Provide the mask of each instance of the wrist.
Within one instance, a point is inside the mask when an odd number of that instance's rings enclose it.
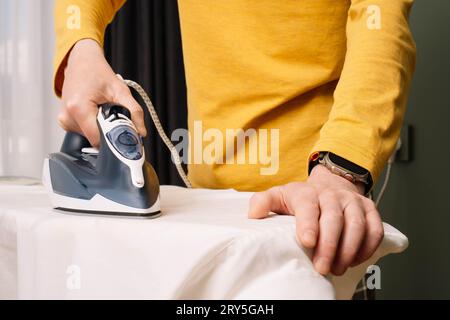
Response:
[[[58,71],[59,75],[56,80],[56,88],[60,89],[61,95],[67,78],[70,79],[73,74],[92,72],[96,68],[105,64],[109,66],[104,56],[103,49],[95,40],[89,39],[82,39],[75,43],[75,44],[68,53],[65,58],[60,67],[61,72]]]
[[[85,61],[90,61],[97,56],[105,60],[102,48],[98,42],[92,39],[86,38],[87,39],[82,39],[76,42],[67,53],[59,65],[55,75],[54,84],[55,93],[61,98],[62,93],[62,89],[64,84],[67,72],[73,67],[75,68]]]
[[[94,57],[104,57],[103,49],[98,42],[92,39],[81,39],[75,43],[68,55],[67,66],[69,66],[73,63],[81,59],[91,59]]]
[[[360,182],[353,183],[346,179],[340,176],[333,173],[327,168],[321,164],[317,164],[311,171],[310,175],[307,181],[313,184],[332,188],[345,189],[350,190],[359,194],[364,195],[365,193],[365,185]]]

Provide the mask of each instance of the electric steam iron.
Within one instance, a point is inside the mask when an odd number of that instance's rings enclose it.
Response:
[[[100,133],[100,146],[98,150],[91,147],[87,139],[79,134],[68,132],[65,136],[60,152],[51,154],[44,160],[43,177],[43,182],[48,190],[54,208],[65,211],[93,214],[142,217],[155,217],[160,215],[160,197],[159,180],[152,166],[145,158],[143,142],[131,120],[130,112],[123,106],[112,104],[104,104],[99,107],[97,122]]]

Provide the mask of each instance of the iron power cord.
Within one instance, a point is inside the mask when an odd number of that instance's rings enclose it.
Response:
[[[402,143],[400,138],[397,142],[396,147],[393,153],[389,159],[387,165],[385,177],[382,186],[378,195],[375,202],[377,208],[387,188],[393,164],[394,164],[396,155],[398,150],[401,148]]]
[[[159,135],[170,152],[174,163],[177,169],[179,175],[185,184],[187,188],[191,188],[192,186],[184,170],[181,165],[182,161],[175,147],[170,140],[166,134],[163,128],[156,111],[149,97],[143,88],[137,83],[131,80],[124,79],[117,73],[117,77],[123,81],[126,85],[134,89],[140,96],[143,100],[148,110],[154,124],[157,130]]]

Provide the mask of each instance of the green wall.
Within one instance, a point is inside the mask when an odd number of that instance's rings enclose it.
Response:
[[[395,164],[388,189],[380,207],[383,219],[407,235],[410,241],[410,246],[404,254],[388,256],[380,263],[382,274],[382,289],[377,292],[377,299],[450,299],[450,141],[450,0],[416,0],[410,19],[411,26],[417,46],[418,56],[416,71],[410,96],[405,122],[413,126],[412,145],[413,162]]]

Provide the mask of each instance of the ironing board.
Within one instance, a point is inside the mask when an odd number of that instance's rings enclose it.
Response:
[[[288,299],[350,299],[358,282],[366,271],[367,267],[386,254],[404,251],[407,245],[407,238],[393,227],[384,223],[385,237],[380,247],[369,261],[348,271],[341,277],[323,277],[315,271],[310,260],[311,252],[299,246],[295,236],[294,216],[275,216],[262,220],[247,220],[248,199],[252,194],[228,190],[187,189],[171,186],[161,186],[161,202],[163,214],[160,218],[149,220],[69,215],[56,212],[52,209],[48,197],[41,185],[26,186],[13,184],[0,185],[0,299]]]

